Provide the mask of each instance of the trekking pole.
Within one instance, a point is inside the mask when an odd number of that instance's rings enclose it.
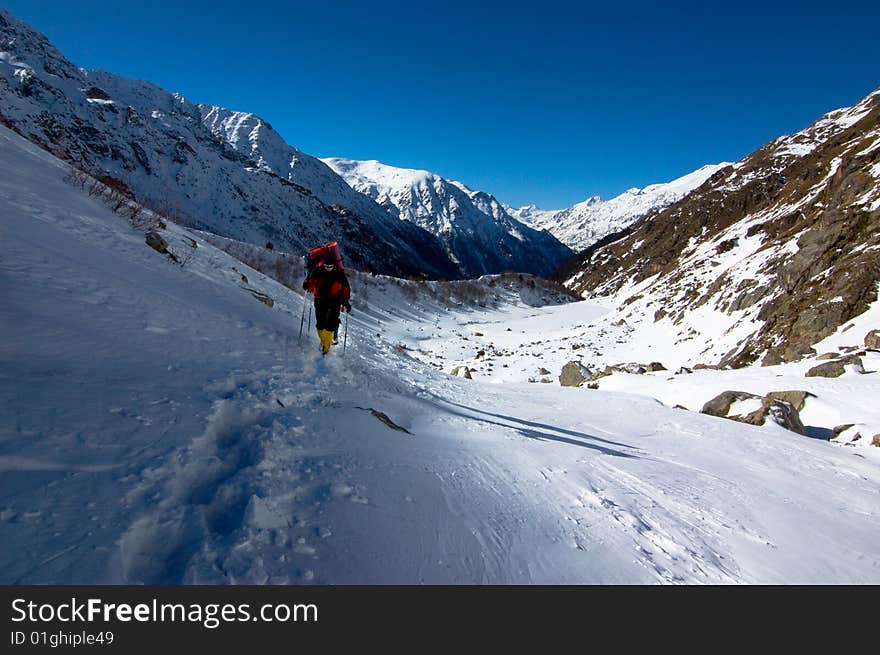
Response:
[[[343,355],[345,353],[347,341],[348,316],[349,312],[346,312],[345,326],[344,331],[343,351]]]
[[[299,334],[299,341],[301,341],[305,316],[307,299],[304,293],[303,301],[303,305],[301,318],[301,322]]]

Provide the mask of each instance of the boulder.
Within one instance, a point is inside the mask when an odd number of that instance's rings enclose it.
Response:
[[[788,430],[796,433],[802,435],[806,434],[803,424],[799,416],[799,412],[790,403],[783,401],[764,398],[763,403],[765,418],[773,421],[782,427]]]
[[[648,372],[665,371],[667,370],[661,363],[657,362],[651,362],[646,368]]]
[[[875,329],[870,331],[864,338],[864,347],[869,349],[876,350],[880,350],[880,330]]]
[[[844,365],[841,360],[834,360],[813,367],[806,372],[805,377],[840,377],[845,371]]]
[[[543,367],[540,367],[538,371],[539,374],[542,375],[550,375],[551,373],[550,371]]]
[[[768,396],[763,398],[754,394],[738,391],[725,391],[706,403],[702,409],[703,413],[757,426],[762,426],[769,420],[788,430],[804,435],[805,430],[795,406],[785,400]],[[754,407],[749,411],[730,414],[733,403],[752,400]],[[798,392],[776,392],[783,394],[795,394],[791,397],[797,399]]]
[[[838,359],[830,361],[812,368],[804,375],[807,377],[838,377],[846,371],[846,366],[852,366],[854,371],[858,373],[863,373],[865,372],[862,360],[858,355],[848,355]]]
[[[806,391],[794,390],[796,391],[776,391],[768,393],[766,397],[771,400],[776,400],[786,402],[795,408],[799,412],[803,410],[807,398],[811,397],[815,398],[816,395]]]
[[[592,378],[591,372],[579,362],[573,361],[569,361],[562,369],[559,379],[561,386],[574,387],[582,386],[587,380]]]
[[[145,238],[146,244],[158,252],[164,254],[168,254],[168,243],[162,236],[155,231],[151,230],[146,233]]]
[[[839,356],[838,353],[828,352],[829,353],[824,353],[814,358],[818,361],[822,361],[835,359]]]
[[[876,447],[880,447],[880,434],[878,434],[873,436],[872,440],[871,445]]]
[[[749,399],[760,399],[760,396],[746,392],[738,391],[725,391],[703,405],[701,413],[719,417],[728,417],[732,403]]]
[[[692,374],[693,372],[690,368],[684,367],[680,367],[676,373],[676,375],[688,374]]]
[[[451,375],[458,377],[463,377],[467,379],[472,379],[471,370],[466,366],[461,366],[452,368]]]

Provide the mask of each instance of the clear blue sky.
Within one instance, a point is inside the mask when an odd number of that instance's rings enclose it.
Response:
[[[559,209],[596,194],[609,198],[631,187],[666,181],[708,163],[737,160],[777,136],[803,128],[824,112],[856,102],[880,85],[880,2],[824,3],[812,8],[809,2],[564,2],[511,2],[257,1],[156,0],[140,3],[85,0],[0,0],[0,4],[47,35],[74,63],[151,81],[192,100],[257,113],[272,124],[288,142],[313,155],[377,159],[392,165],[427,169],[494,194],[504,202]]]

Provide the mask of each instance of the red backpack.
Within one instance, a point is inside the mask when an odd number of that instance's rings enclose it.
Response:
[[[310,249],[308,254],[307,267],[309,272],[322,262],[331,262],[340,268],[344,268],[343,260],[340,249],[336,241],[332,241],[323,245]]]

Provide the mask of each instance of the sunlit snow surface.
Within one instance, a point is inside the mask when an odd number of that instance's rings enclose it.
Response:
[[[0,560],[2,583],[880,583],[879,449],[850,447],[795,435],[775,426],[753,427],[670,407],[665,397],[560,387],[555,379],[566,347],[564,325],[600,321],[607,309],[583,303],[535,309],[512,297],[502,309],[453,309],[412,299],[401,286],[378,279],[366,298],[355,294],[345,353],[338,346],[323,360],[311,331],[298,340],[302,298],[194,237],[198,247],[187,246],[186,231],[170,224],[165,236],[186,265],[177,265],[144,245],[143,234],[63,181],[64,165],[0,127]],[[468,380],[447,375],[452,361],[487,340],[516,351],[505,370],[500,358]],[[868,406],[876,393],[873,374],[821,382]],[[767,383],[777,372],[797,378],[795,367],[687,376],[696,388],[725,374],[733,387],[750,376]],[[534,365],[551,370],[549,385],[500,372]],[[605,357],[624,355],[627,345],[611,337]],[[255,301],[250,288],[275,298],[273,309]],[[379,412],[408,432],[396,430],[377,418]]]

